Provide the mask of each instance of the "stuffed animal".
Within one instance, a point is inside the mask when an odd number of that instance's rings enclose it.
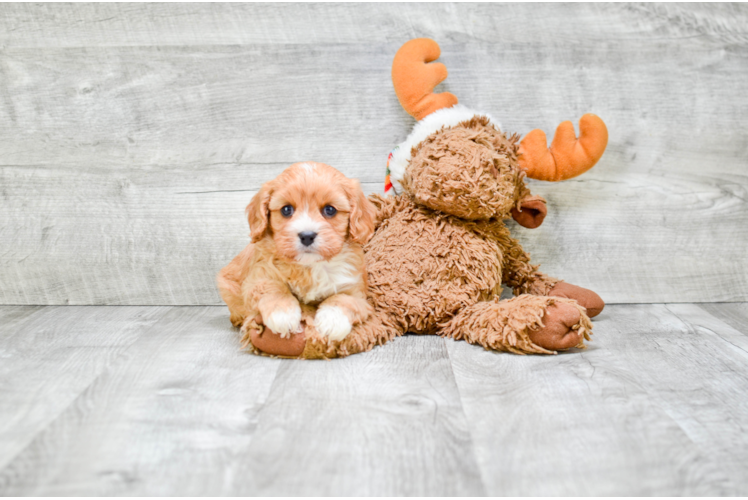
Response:
[[[368,299],[374,311],[370,318],[355,326],[345,339],[333,342],[315,332],[312,319],[314,310],[304,310],[306,330],[294,339],[281,340],[266,328],[250,338],[256,351],[258,345],[296,345],[295,351],[262,352],[307,358],[327,358],[349,355],[371,349],[407,332],[438,335],[463,340],[489,349],[521,354],[530,353],[553,354],[560,350],[583,346],[591,333],[590,318],[600,313],[605,305],[596,293],[540,273],[503,221],[512,217],[523,227],[538,228],[547,213],[545,199],[531,195],[524,178],[557,181],[572,178],[593,167],[607,146],[607,130],[601,119],[591,114],[582,116],[578,140],[571,122],[562,122],[549,149],[543,131],[533,130],[520,143],[518,135],[506,135],[492,116],[467,109],[450,93],[435,94],[432,89],[448,76],[444,64],[430,63],[439,57],[440,47],[431,39],[414,39],[403,45],[394,58],[391,75],[397,96],[404,109],[418,120],[410,136],[389,155],[386,190],[395,196],[370,196],[377,209],[374,235],[364,248],[368,282]],[[515,297],[501,301],[502,285],[511,287]]]

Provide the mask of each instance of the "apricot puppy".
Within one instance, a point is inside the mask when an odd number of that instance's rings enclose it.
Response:
[[[313,162],[292,164],[275,179],[263,185],[246,208],[252,242],[218,273],[217,282],[221,295],[229,308],[231,322],[245,333],[249,324],[259,315],[267,328],[284,338],[303,331],[301,304],[316,306],[314,325],[318,332],[332,340],[342,340],[350,333],[352,326],[366,319],[372,312],[366,300],[366,289],[363,246],[371,237],[374,230],[375,209],[361,191],[358,181],[349,179],[329,165]]]

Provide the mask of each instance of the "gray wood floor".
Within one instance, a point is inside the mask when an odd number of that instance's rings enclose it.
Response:
[[[330,362],[268,359],[239,352],[236,332],[230,327],[224,307],[0,306],[0,495],[318,494],[323,495],[484,495],[748,495],[748,304],[611,305],[595,322],[596,333],[589,349],[550,357],[497,354],[464,343],[433,337],[406,336],[372,352]]]

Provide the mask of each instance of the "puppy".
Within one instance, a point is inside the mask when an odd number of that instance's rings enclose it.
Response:
[[[218,273],[217,281],[221,296],[229,307],[231,323],[243,330],[259,315],[266,327],[283,337],[303,331],[300,303],[317,306],[314,325],[318,332],[332,340],[341,340],[349,334],[353,325],[366,319],[372,311],[366,297],[364,258],[362,246],[373,236],[375,209],[361,191],[358,181],[349,179],[333,168],[323,163],[306,162],[291,165],[275,179],[263,185],[246,208],[250,229],[251,243]]]

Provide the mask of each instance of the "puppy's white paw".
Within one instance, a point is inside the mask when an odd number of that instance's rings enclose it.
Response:
[[[336,306],[323,306],[317,310],[314,320],[315,326],[319,333],[326,336],[331,340],[338,341],[344,339],[350,333],[352,326],[350,321],[342,309]]]
[[[301,326],[301,308],[297,305],[290,309],[279,309],[272,312],[268,318],[263,318],[264,325],[283,338],[288,337],[293,333],[299,333],[303,330]]]

